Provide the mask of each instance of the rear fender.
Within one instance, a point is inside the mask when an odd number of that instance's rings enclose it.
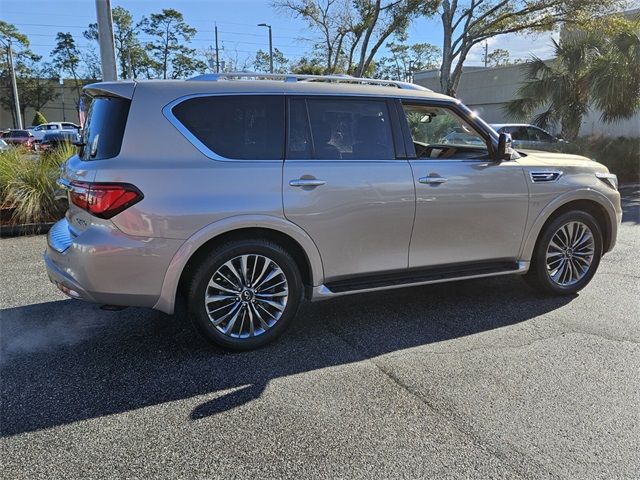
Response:
[[[169,314],[173,314],[180,277],[188,261],[197,250],[207,242],[225,233],[244,228],[263,228],[279,232],[288,236],[299,244],[305,252],[309,262],[313,287],[322,284],[324,278],[322,262],[317,246],[304,230],[292,223],[282,218],[265,215],[239,215],[221,220],[208,225],[198,231],[185,241],[173,257],[166,272],[160,296],[156,304],[153,308]]]

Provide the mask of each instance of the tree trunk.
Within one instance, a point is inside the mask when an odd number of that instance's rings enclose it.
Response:
[[[449,2],[443,2],[443,12],[441,16],[444,33],[442,55],[442,63],[440,69],[440,88],[441,92],[450,95],[451,77],[451,69],[453,60],[452,41],[452,37],[453,31],[451,14],[449,6]]]
[[[361,77],[366,68],[366,62],[368,45],[379,16],[381,4],[381,0],[377,0],[375,6],[375,12],[366,30],[365,36],[363,42],[361,46],[360,57],[357,69],[356,70],[356,76]]]
[[[471,47],[472,46],[464,46],[458,56],[455,68],[451,74],[449,80],[449,86],[448,90],[446,94],[453,97],[456,97],[459,84],[462,76],[464,63]]]

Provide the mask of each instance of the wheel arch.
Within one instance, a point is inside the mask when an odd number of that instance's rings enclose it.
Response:
[[[166,272],[160,297],[153,308],[171,314],[174,310],[176,297],[185,280],[198,263],[198,259],[207,254],[212,248],[223,243],[237,239],[266,239],[278,244],[284,248],[291,254],[299,268],[305,286],[316,286],[321,284],[323,280],[323,268],[319,252],[314,242],[301,228],[286,220],[278,217],[262,216],[239,216],[225,219],[211,224],[197,232],[185,242],[175,254]]]
[[[524,244],[521,256],[522,260],[530,261],[532,257],[539,238],[545,227],[559,215],[570,210],[580,210],[590,213],[597,221],[603,236],[603,253],[609,251],[615,242],[616,228],[616,215],[614,207],[606,197],[591,190],[583,192],[577,191],[556,199],[548,204],[536,218]]]

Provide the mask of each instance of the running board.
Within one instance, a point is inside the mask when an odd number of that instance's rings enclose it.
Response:
[[[500,261],[466,264],[459,264],[383,274],[361,276],[328,282],[323,285],[313,287],[311,294],[311,299],[316,300],[349,294],[445,282],[449,281],[471,279],[499,275],[525,273],[529,267],[529,262]]]

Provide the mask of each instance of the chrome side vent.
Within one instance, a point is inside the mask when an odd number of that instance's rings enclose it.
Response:
[[[529,172],[532,183],[550,183],[555,182],[559,179],[563,172],[555,170],[547,170],[543,171],[531,171]]]

